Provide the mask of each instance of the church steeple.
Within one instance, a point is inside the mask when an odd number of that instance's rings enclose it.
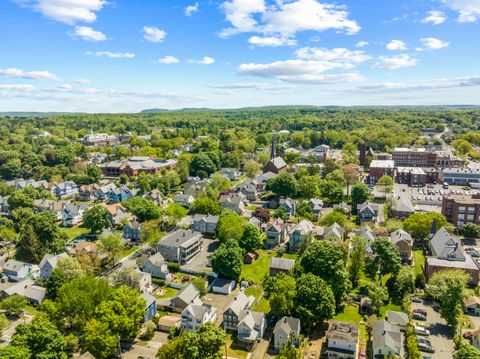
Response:
[[[271,159],[274,159],[276,156],[275,138],[275,135],[272,135],[271,153]]]

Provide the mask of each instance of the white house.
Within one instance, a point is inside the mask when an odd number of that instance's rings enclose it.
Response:
[[[183,331],[194,331],[204,324],[208,322],[214,322],[216,318],[216,311],[215,307],[209,305],[201,304],[189,304],[183,311],[181,315],[182,320],[181,329]]]
[[[237,281],[218,278],[216,279],[215,279],[212,285],[212,292],[218,294],[222,294],[226,295],[230,294],[235,287],[236,286],[236,282]]]
[[[329,327],[327,334],[327,349],[328,359],[356,359],[357,357],[359,340],[359,335],[358,326],[353,323],[335,321],[331,321]]]
[[[40,277],[45,280],[49,278],[53,271],[57,266],[59,260],[63,258],[67,258],[68,254],[64,252],[57,255],[46,253],[48,254],[45,254],[41,261],[39,265],[40,271]]]
[[[294,345],[298,345],[298,340],[300,332],[300,321],[298,318],[288,317],[282,317],[276,324],[273,332],[274,338],[274,346],[275,350],[280,350],[284,346],[288,344],[291,334],[294,339]]]

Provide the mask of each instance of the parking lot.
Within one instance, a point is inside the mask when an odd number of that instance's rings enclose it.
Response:
[[[204,245],[202,251],[197,255],[188,263],[183,267],[190,269],[198,271],[211,271],[211,267],[208,266],[209,262],[209,258],[218,247],[220,244],[220,242],[212,239],[204,238]]]
[[[439,312],[434,309],[432,302],[425,302],[421,303],[412,303],[412,309],[427,309],[427,322],[415,321],[416,323],[427,324],[430,336],[420,338],[426,338],[431,341],[432,346],[435,350],[435,354],[432,356],[436,359],[452,359],[452,354],[455,348],[450,328],[446,324],[446,323],[440,316]],[[424,355],[429,356],[425,352]]]

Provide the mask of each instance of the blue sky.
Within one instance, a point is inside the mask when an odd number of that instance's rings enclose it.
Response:
[[[478,93],[480,85],[480,26],[480,0],[419,0],[415,1],[381,0],[229,0],[225,1],[201,0],[5,0],[0,2],[0,111],[49,111],[134,112],[149,108],[211,107],[216,108],[275,105],[363,105],[480,104]]]

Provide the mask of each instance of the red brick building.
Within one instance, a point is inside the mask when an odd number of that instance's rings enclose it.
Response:
[[[447,221],[458,227],[468,223],[480,224],[480,195],[475,195],[471,196],[465,195],[448,195],[443,197],[442,208],[442,214],[446,217]]]

